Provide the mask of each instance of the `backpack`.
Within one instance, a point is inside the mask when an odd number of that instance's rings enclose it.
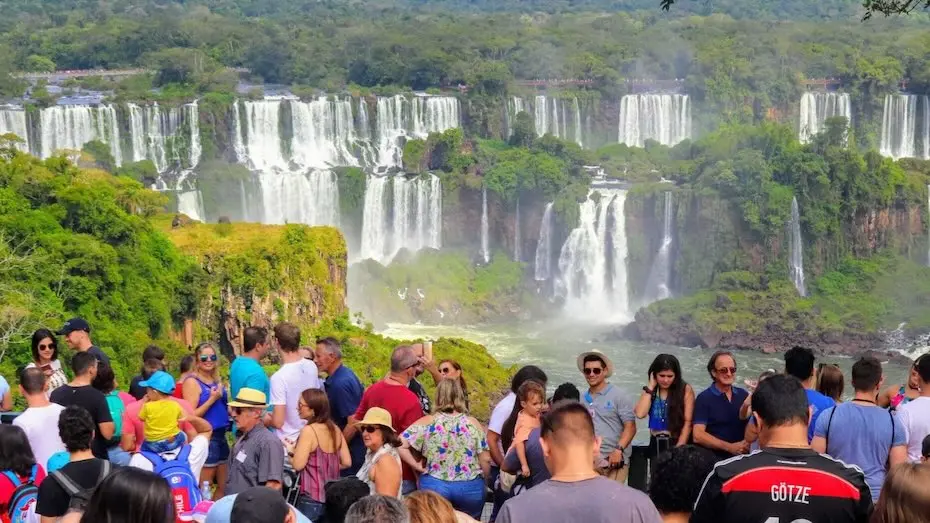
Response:
[[[154,473],[165,479],[170,487],[177,514],[191,511],[196,505],[202,501],[202,496],[197,479],[193,475],[189,463],[189,457],[192,447],[188,444],[183,446],[175,458],[169,461],[164,460],[160,455],[146,451],[139,452],[154,465]]]
[[[83,512],[88,504],[96,488],[109,474],[111,470],[111,465],[109,461],[101,460],[101,472],[97,481],[93,487],[84,489],[76,482],[61,470],[56,470],[51,474],[70,497],[69,506],[69,511],[79,511]]]
[[[119,441],[122,434],[122,429],[123,415],[125,411],[125,406],[122,400],[118,395],[118,391],[114,390],[105,396],[107,403],[114,425],[114,429],[113,438],[109,441]]]
[[[29,478],[26,482],[21,482],[20,478],[14,473],[10,471],[5,471],[2,473],[15,487],[8,504],[6,512],[1,519],[6,523],[37,523],[39,519],[35,512],[38,492],[35,482],[38,469],[38,465],[33,465]]]

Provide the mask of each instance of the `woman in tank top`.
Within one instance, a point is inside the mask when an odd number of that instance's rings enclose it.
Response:
[[[229,447],[226,437],[229,421],[226,390],[218,374],[218,352],[211,342],[203,342],[195,348],[195,370],[185,381],[182,387],[183,398],[194,407],[194,415],[208,421],[213,429],[207,459],[201,473],[200,482],[216,483],[214,500],[223,497],[227,476],[227,466],[226,461],[229,455]]]
[[[647,386],[643,387],[643,391],[634,409],[636,416],[641,419],[648,417],[648,424],[650,431],[650,454],[654,456],[671,448],[687,444],[691,435],[691,427],[695,396],[693,389],[682,377],[680,363],[674,355],[660,354],[654,360],[648,370],[649,381]]]
[[[400,499],[402,491],[402,483],[401,460],[397,449],[402,445],[392,425],[392,418],[390,413],[384,409],[377,407],[369,408],[362,420],[357,423],[365,446],[367,450],[366,458],[356,477],[368,485],[372,495],[378,494],[393,497]]]
[[[899,406],[906,404],[920,396],[921,392],[919,384],[919,377],[917,371],[917,363],[927,355],[922,355],[916,359],[909,372],[908,380],[905,384],[897,385],[893,385],[889,387],[879,395],[877,404],[882,407],[894,410]]]
[[[293,469],[300,471],[301,477],[300,488],[301,494],[295,505],[300,512],[312,521],[319,521],[323,515],[325,507],[325,486],[327,482],[339,479],[341,470],[349,468],[352,464],[348,446],[342,433],[331,419],[328,397],[324,391],[317,389],[308,389],[303,391],[297,405],[298,412],[301,418],[307,420],[307,425],[302,428],[296,443],[286,442]]]

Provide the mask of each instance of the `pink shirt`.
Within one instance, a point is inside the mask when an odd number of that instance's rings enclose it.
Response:
[[[540,421],[538,416],[530,416],[521,410],[518,414],[515,426],[513,443],[511,445],[511,449],[517,442],[526,442],[533,429],[540,427]]]
[[[144,440],[144,424],[138,416],[144,403],[141,399],[128,405],[123,415],[123,432],[131,431],[135,438],[135,447],[134,452],[139,452],[141,445]],[[194,416],[194,411],[190,404],[185,400],[172,397],[168,397],[173,401],[177,402],[182,408],[186,416]],[[187,421],[181,425],[182,430],[187,431],[191,426]]]

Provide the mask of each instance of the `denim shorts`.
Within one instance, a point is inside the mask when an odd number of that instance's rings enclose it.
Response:
[[[226,437],[226,429],[215,429],[212,433],[209,445],[208,456],[204,467],[210,468],[215,467],[220,464],[224,464],[228,459],[230,453],[230,449]]]

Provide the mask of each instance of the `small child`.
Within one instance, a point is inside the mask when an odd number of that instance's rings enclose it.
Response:
[[[542,385],[535,381],[529,379],[519,387],[517,394],[521,409],[517,417],[514,430],[514,438],[511,446],[515,447],[521,466],[522,476],[527,477],[531,476],[526,455],[526,442],[533,429],[540,427],[540,420],[539,416],[545,404],[545,390]]]
[[[139,413],[139,418],[144,424],[144,434],[145,440],[141,446],[141,450],[158,454],[174,450],[184,445],[187,438],[179,428],[179,421],[183,419],[184,414],[180,404],[170,398],[174,391],[176,385],[173,377],[165,371],[159,371],[152,374],[148,380],[143,381],[138,384],[147,388],[146,401]]]

